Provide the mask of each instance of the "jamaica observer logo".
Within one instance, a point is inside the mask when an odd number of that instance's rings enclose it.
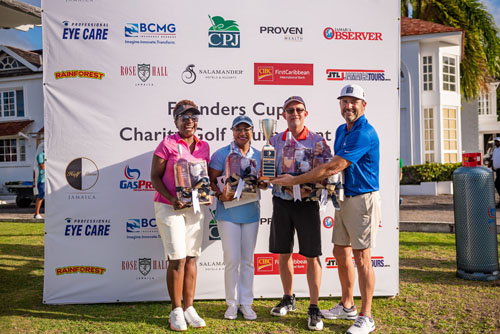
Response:
[[[209,42],[209,48],[240,48],[240,33],[238,25],[235,20],[226,20],[220,16],[216,16],[212,17],[209,15],[211,25],[208,32]]]
[[[137,169],[130,168],[130,165],[126,165],[123,172],[126,179],[120,181],[120,189],[136,191],[155,191],[151,181],[142,180],[140,179],[141,175],[141,170]]]

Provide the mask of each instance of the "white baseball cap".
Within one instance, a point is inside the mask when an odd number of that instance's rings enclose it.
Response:
[[[494,141],[500,141],[500,137],[496,137],[495,139],[494,137]]]
[[[363,88],[358,85],[354,84],[350,84],[345,86],[344,86],[341,91],[340,96],[337,98],[339,99],[346,96],[350,96],[353,97],[366,101],[366,95],[363,89]]]

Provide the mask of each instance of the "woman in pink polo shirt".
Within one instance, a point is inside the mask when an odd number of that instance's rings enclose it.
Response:
[[[156,220],[168,262],[167,277],[167,286],[172,306],[169,318],[170,326],[173,330],[183,331],[187,330],[187,324],[196,328],[205,327],[205,322],[197,313],[193,306],[197,272],[196,258],[201,254],[203,213],[199,212],[195,214],[192,207],[185,207],[182,202],[177,199],[174,172],[174,163],[179,159],[178,148],[179,143],[182,148],[182,157],[199,160],[206,160],[208,165],[210,155],[208,143],[200,140],[195,136],[200,112],[194,102],[189,100],[181,100],[176,104],[173,114],[175,124],[178,130],[176,134],[168,136],[160,143],[154,153],[151,171],[151,179],[156,192],[154,198]],[[184,310],[182,306],[181,299],[184,303]]]

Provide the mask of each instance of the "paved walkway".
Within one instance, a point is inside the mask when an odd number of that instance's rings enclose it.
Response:
[[[445,233],[454,232],[454,222],[453,199],[453,195],[441,195],[437,196],[403,196],[403,201],[400,207],[400,231],[427,232],[443,232]],[[34,219],[34,205],[28,208],[17,208],[15,204],[0,204],[0,222],[43,222],[43,219]],[[500,210],[496,211],[497,230],[500,232]],[[497,195],[496,204],[499,200]],[[44,211],[42,207],[42,217]]]

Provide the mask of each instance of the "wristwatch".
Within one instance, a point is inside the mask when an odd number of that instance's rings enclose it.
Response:
[[[222,195],[221,191],[220,193],[216,194],[216,197],[220,202],[220,198]]]

